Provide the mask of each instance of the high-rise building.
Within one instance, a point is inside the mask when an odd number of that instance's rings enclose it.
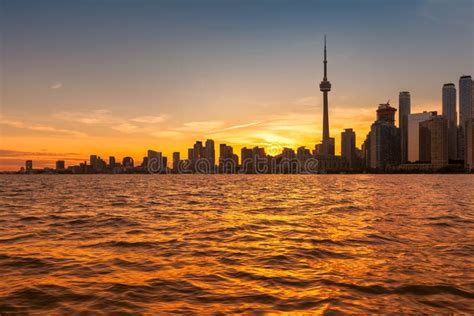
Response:
[[[460,118],[460,125],[464,128],[465,123],[472,117],[473,113],[472,114],[473,108],[473,83],[471,75],[464,75],[460,77],[459,84],[459,96]]]
[[[114,156],[109,156],[109,168],[113,170],[115,168],[116,164],[116,160]]]
[[[180,156],[180,152],[173,152],[172,156],[173,158],[173,172],[177,173],[180,172],[180,162],[181,164]]]
[[[466,143],[465,155],[464,162],[465,168],[471,171],[474,171],[474,118],[473,116],[466,124],[466,131],[465,136],[466,134],[466,140],[465,145]]]
[[[56,170],[64,170],[65,168],[65,161],[63,160],[59,160],[57,161],[56,162]]]
[[[419,123],[419,161],[427,163],[428,162],[435,168],[440,168],[448,165],[448,154],[449,150],[448,141],[449,136],[448,129],[448,119],[443,116],[433,116],[432,118]]]
[[[164,172],[167,166],[166,165],[165,161],[166,157],[163,157],[163,156],[162,152],[160,152],[152,150],[148,150],[147,153],[147,163],[146,168],[149,172],[160,173]]]
[[[399,122],[400,136],[401,158],[401,162],[404,163],[408,161],[408,115],[411,114],[411,99],[410,92],[404,91],[399,93]]]
[[[343,158],[345,158],[349,165],[349,169],[355,167],[356,157],[356,135],[352,128],[349,128],[344,130],[345,131],[341,133],[341,154]]]
[[[432,112],[415,113],[408,115],[408,162],[417,162],[420,160],[419,149],[419,123],[428,120],[437,115],[437,112]]]
[[[334,155],[334,138],[330,138],[329,127],[328,99],[328,94],[331,89],[331,84],[327,78],[327,57],[326,40],[326,36],[324,39],[324,62],[323,60],[324,68],[324,74],[323,79],[320,84],[320,91],[323,92],[323,137],[321,145],[319,149],[319,155]]]
[[[194,161],[196,161],[199,159],[204,157],[204,149],[202,141],[196,141],[193,148],[194,150]]]
[[[473,106],[474,99],[473,94],[474,86],[471,75],[464,75],[460,77],[459,84],[459,113],[460,111],[459,119],[458,142],[458,159],[465,159],[466,153],[465,149],[466,145],[466,133],[465,131],[467,122],[469,122],[470,118],[473,117],[473,113],[474,105]]]
[[[241,165],[248,164],[253,160],[252,149],[245,147],[244,146],[241,150]]]
[[[380,104],[376,112],[377,114],[377,121],[382,121],[390,123],[391,125],[395,125],[395,114],[397,110],[394,107],[390,106],[389,102],[388,102],[384,104]]]
[[[238,157],[237,155],[233,153],[233,148],[230,146],[225,145],[227,144],[220,144],[219,161],[219,168],[220,172],[225,173],[233,173],[237,172],[238,161]]]
[[[383,170],[389,167],[398,165],[400,162],[400,136],[399,129],[394,125],[395,108],[391,107],[389,103],[384,104],[380,104],[377,110],[377,120],[372,125],[369,133],[363,147],[365,154],[364,154],[366,161],[365,165],[369,168]]]
[[[96,171],[98,168],[98,159],[97,155],[90,155],[90,165],[93,171]]]
[[[211,166],[215,166],[215,144],[213,140],[209,139],[207,141],[206,139],[204,150],[204,158],[205,158],[209,161]]]
[[[452,160],[458,159],[457,144],[457,123],[456,100],[456,89],[454,83],[448,83],[443,85],[442,92],[442,115],[447,119],[448,125],[448,158]]]

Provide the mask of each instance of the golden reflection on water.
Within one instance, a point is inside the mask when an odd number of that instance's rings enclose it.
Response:
[[[474,297],[473,259],[474,197],[472,189],[473,179],[470,175],[443,176],[437,175],[401,176],[389,175],[334,175],[312,176],[271,175],[253,176],[245,175],[107,176],[0,176],[0,223],[5,228],[0,233],[0,271],[5,281],[0,287],[0,312],[101,312],[155,313],[160,312],[193,313],[304,313],[342,312],[357,313],[392,312],[474,312],[471,304]]]

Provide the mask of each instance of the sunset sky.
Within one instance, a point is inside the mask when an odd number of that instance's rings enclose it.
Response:
[[[55,160],[64,159],[68,165],[87,159],[92,154],[121,157],[131,155],[139,163],[148,149],[162,151],[170,158],[172,151],[181,151],[183,157],[196,140],[214,139],[216,143],[232,144],[239,155],[241,146],[263,146],[271,153],[277,153],[283,147],[313,146],[322,139],[322,96],[318,86],[322,79],[323,36],[328,36],[328,78],[333,86],[329,96],[330,128],[339,152],[340,134],[343,128],[353,127],[357,134],[357,146],[361,144],[374,119],[377,105],[388,100],[397,108],[399,91],[409,90],[412,96],[412,111],[441,110],[441,86],[449,81],[457,84],[462,74],[474,74],[474,4],[473,0],[435,1],[194,1],[68,0],[48,1],[1,0],[0,27],[0,170],[18,170],[26,159],[34,159],[35,167],[53,166]]]

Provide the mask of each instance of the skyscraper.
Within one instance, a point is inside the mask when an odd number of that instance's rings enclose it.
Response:
[[[399,93],[399,123],[400,135],[401,157],[401,162],[404,163],[408,161],[408,116],[411,112],[411,97],[409,91],[404,91]]]
[[[474,107],[473,104],[474,100],[473,93],[474,86],[471,75],[464,75],[460,77],[459,84],[459,110],[460,114],[459,119],[458,144],[458,159],[466,159],[466,135],[465,128],[466,130],[466,125],[473,116],[473,111]]]
[[[98,168],[98,159],[97,155],[90,155],[90,165],[95,172]]]
[[[220,144],[219,153],[219,168],[220,172],[225,173],[235,173],[237,170],[238,161],[238,157],[237,155],[233,153],[233,148],[230,146],[225,145],[227,144]]]
[[[389,103],[384,104],[380,104],[377,110],[377,120],[372,124],[371,129],[364,144],[366,164],[369,168],[383,170],[390,166],[394,166],[400,164],[400,138],[399,129],[394,125],[394,120],[396,109],[391,107]]]
[[[116,160],[114,156],[109,156],[109,168],[113,170],[114,169],[116,164]]]
[[[428,120],[437,115],[437,112],[426,112],[421,113],[415,113],[408,115],[408,162],[417,162],[420,160],[419,141],[419,123]]]
[[[324,42],[324,75],[323,79],[320,84],[320,91],[323,92],[323,137],[321,146],[319,154],[324,155],[334,155],[334,138],[330,138],[329,131],[329,125],[328,102],[328,93],[331,89],[331,84],[327,78],[327,58],[326,39],[325,35]]]
[[[448,83],[443,85],[442,92],[442,115],[447,119],[448,125],[448,159],[454,160],[458,159],[457,146],[457,123],[456,100],[456,89],[454,83]]]
[[[202,141],[196,141],[193,147],[194,151],[194,158],[193,156],[194,161],[196,161],[204,156],[204,153]]]
[[[356,135],[352,128],[348,128],[350,129],[345,129],[341,134],[341,153],[342,157],[346,159],[346,160],[349,164],[349,168],[353,168],[355,166],[356,154]]]
[[[160,173],[165,171],[166,165],[162,152],[160,152],[152,150],[148,150],[147,153],[147,165],[143,167],[147,168],[148,172],[156,173]]]
[[[459,96],[460,118],[460,125],[463,129],[465,124],[472,116],[473,106],[473,83],[471,75],[464,75],[460,77],[459,84]]]
[[[173,158],[173,172],[178,173],[179,173],[180,163],[180,152],[173,152],[172,156]]]
[[[215,165],[215,144],[213,140],[209,139],[207,139],[205,143],[204,151],[204,155],[205,157],[210,163],[212,167],[212,169]]]

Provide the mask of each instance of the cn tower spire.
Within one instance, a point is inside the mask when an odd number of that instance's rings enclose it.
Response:
[[[324,37],[324,76],[323,81],[327,81],[327,57],[326,40],[326,34]]]

